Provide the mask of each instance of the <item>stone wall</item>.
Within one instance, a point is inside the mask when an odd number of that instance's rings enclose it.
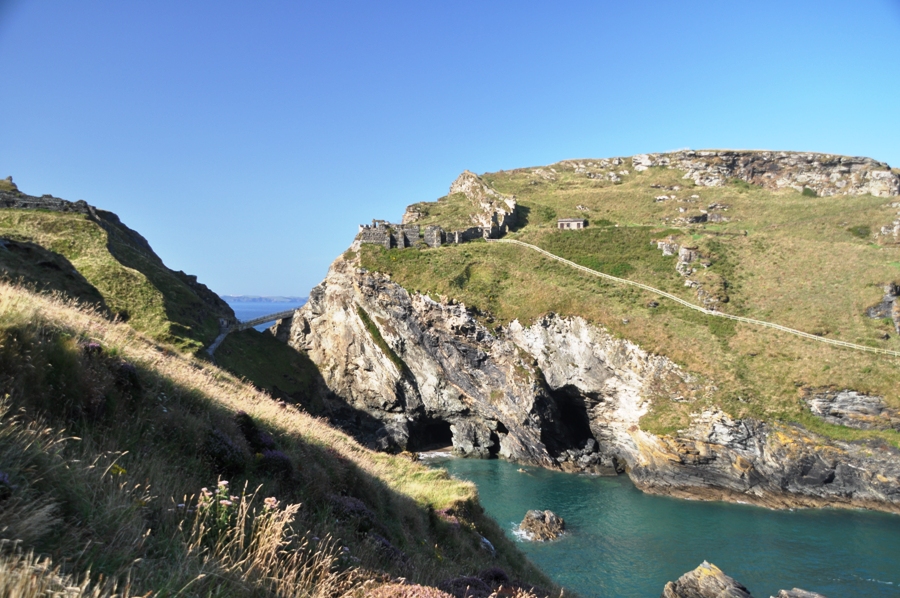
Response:
[[[484,238],[496,238],[500,237],[501,229],[497,226],[485,227],[479,226],[457,231],[444,231],[440,226],[434,225],[426,226],[423,231],[419,225],[411,224],[394,224],[379,220],[373,220],[373,225],[360,225],[357,240],[365,244],[377,244],[389,249],[394,248],[417,247],[421,242],[430,247],[440,247],[443,243],[457,244]]]

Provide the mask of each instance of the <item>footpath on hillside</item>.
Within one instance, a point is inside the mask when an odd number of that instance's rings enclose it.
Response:
[[[644,284],[606,274],[578,264],[549,252],[534,245],[513,239],[487,239],[491,243],[503,243],[519,245],[527,248],[586,273],[617,283],[636,287],[673,301],[683,306],[709,316],[723,318],[777,330],[826,344],[867,352],[900,357],[900,351],[895,351],[862,345],[826,338],[773,323],[734,315],[708,309],[691,303],[674,295]]]

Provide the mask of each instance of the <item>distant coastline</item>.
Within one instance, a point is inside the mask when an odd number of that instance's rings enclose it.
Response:
[[[229,295],[222,295],[221,298],[228,303],[305,303],[308,297],[286,296],[269,296],[241,295],[237,296]]]

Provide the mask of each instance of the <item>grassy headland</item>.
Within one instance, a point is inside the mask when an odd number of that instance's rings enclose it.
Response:
[[[126,226],[112,213],[96,210],[97,218],[79,213],[29,209],[1,209],[0,214],[0,238],[9,241],[0,252],[0,269],[5,279],[25,283],[38,290],[59,291],[82,302],[101,306],[110,314],[128,322],[136,328],[164,342],[175,344],[183,349],[195,351],[212,341],[219,332],[219,317],[233,318],[233,313],[228,306],[193,277],[167,268],[142,237]]]
[[[890,200],[871,196],[814,197],[791,189],[771,191],[738,180],[721,187],[697,187],[679,171],[655,167],[635,173],[628,158],[615,167],[619,180],[588,176],[582,161],[569,161],[546,167],[485,174],[481,178],[500,192],[518,197],[520,224],[510,237],[531,243],[572,261],[609,274],[641,282],[699,304],[696,293],[675,270],[676,256],[663,256],[655,241],[670,237],[679,245],[696,248],[704,258],[693,278],[724,299],[719,310],[854,343],[898,350],[900,341],[889,321],[866,318],[865,309],[881,300],[883,285],[900,278],[900,247],[876,240],[870,233],[894,218]],[[711,389],[698,405],[656,399],[642,423],[650,431],[669,434],[687,423],[688,411],[715,404],[733,415],[799,422],[828,436],[846,438],[877,437],[900,446],[900,433],[861,431],[826,424],[812,417],[800,399],[804,388],[849,388],[885,397],[887,404],[900,407],[900,363],[892,358],[831,347],[763,329],[705,316],[640,290],[599,280],[519,247],[477,242],[416,251],[362,246],[362,266],[384,272],[408,290],[453,298],[479,310],[486,324],[498,326],[516,319],[528,324],[547,312],[581,316],[655,353],[666,355],[693,373]],[[590,226],[582,231],[558,231],[557,217],[586,217]],[[714,223],[687,224],[685,218],[713,209],[728,220]]]

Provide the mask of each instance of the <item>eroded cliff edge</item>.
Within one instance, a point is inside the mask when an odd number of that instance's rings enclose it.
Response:
[[[489,331],[461,305],[412,294],[382,274],[363,270],[352,250],[334,262],[325,280],[312,291],[308,303],[291,318],[274,327],[276,335],[304,352],[320,367],[336,422],[385,450],[417,450],[451,443],[459,454],[481,457],[496,455],[512,460],[571,471],[613,474],[626,471],[643,491],[693,498],[734,500],[778,508],[834,505],[900,512],[900,451],[882,442],[846,443],[821,437],[796,426],[748,419],[735,420],[718,410],[696,412],[689,427],[670,436],[658,436],[641,429],[640,420],[652,400],[691,402],[711,391],[707,384],[664,357],[652,354],[581,319],[549,314],[528,327],[516,321]]]

